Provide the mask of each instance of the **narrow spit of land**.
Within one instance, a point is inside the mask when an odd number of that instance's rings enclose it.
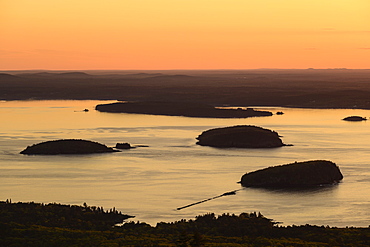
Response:
[[[148,114],[155,115],[178,116],[192,117],[207,118],[244,118],[253,117],[272,116],[274,113],[267,111],[259,111],[252,108],[242,109],[243,108],[233,109],[220,109],[209,105],[197,103],[196,104],[189,102],[114,102],[116,103],[102,104],[97,105],[95,109],[102,112],[119,113],[127,113]]]

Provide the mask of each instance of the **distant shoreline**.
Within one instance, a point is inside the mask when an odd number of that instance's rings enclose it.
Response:
[[[247,108],[249,107],[254,109],[265,108],[263,109],[273,108],[277,108],[298,109],[316,109],[331,110],[329,109],[338,110],[352,109],[363,110],[370,110],[370,106],[369,108],[362,108],[354,107],[356,108],[344,107],[314,107],[304,106],[286,105],[288,106],[282,105],[233,105],[229,105],[226,107],[232,108],[241,108],[239,107]],[[30,98],[27,98],[23,99],[0,99],[0,103],[13,102],[19,101],[20,102],[24,102],[51,101],[98,101],[110,103],[121,102],[120,100],[114,99],[73,99],[65,98],[61,99],[57,98],[53,99],[40,99]],[[217,108],[220,107],[225,107],[224,105],[218,106],[220,105],[218,105],[213,106]],[[176,115],[167,115],[170,116],[178,116]],[[151,115],[157,115],[155,114],[148,114]],[[171,103],[173,102],[169,102],[167,103]]]
[[[41,71],[43,72],[28,71],[0,72],[0,100],[107,100],[130,101],[154,101],[159,99],[164,102],[186,102],[206,104],[214,106],[282,107],[297,108],[328,109],[370,109],[370,70],[234,70],[198,71],[128,71],[121,73],[110,71],[99,74],[88,74],[91,72]]]

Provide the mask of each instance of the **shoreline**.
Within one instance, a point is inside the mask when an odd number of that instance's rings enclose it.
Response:
[[[242,108],[268,109],[271,108],[271,109],[276,108],[299,109],[313,109],[334,110],[370,110],[370,107],[366,108],[354,107],[339,107],[319,106],[321,107],[294,105],[228,105],[231,109],[243,107]],[[25,98],[23,99],[0,99],[0,103],[15,102],[37,102],[48,101],[52,102],[59,101],[77,101],[81,102],[96,101],[111,103],[122,102],[122,101],[115,99],[104,99],[90,98],[84,99],[62,98]],[[221,107],[225,107],[225,105],[214,105],[215,108]],[[169,116],[179,116],[177,115],[166,115]],[[172,101],[167,103],[173,103]],[[149,114],[152,115],[157,115],[155,114]],[[136,113],[139,114],[141,113]]]
[[[331,109],[370,109],[370,70],[254,70],[246,70],[244,71],[162,71],[158,73],[151,71],[140,73],[97,74],[92,72],[80,72],[64,73],[48,71],[23,73],[19,72],[9,73],[0,73],[0,100],[99,100],[142,101],[189,102],[217,106],[285,107],[294,108]]]

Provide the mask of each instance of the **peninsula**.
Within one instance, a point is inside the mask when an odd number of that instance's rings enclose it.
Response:
[[[206,104],[185,102],[142,102],[119,102],[107,104],[101,104],[97,105],[95,109],[100,112],[121,113],[129,113],[144,114],[157,115],[178,116],[193,117],[216,118],[242,118],[262,116],[272,116],[273,114],[268,111],[258,111],[251,108],[248,108],[245,110],[241,108],[235,109],[231,109],[217,108]]]

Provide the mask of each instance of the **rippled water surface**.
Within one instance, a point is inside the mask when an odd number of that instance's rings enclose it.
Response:
[[[242,119],[213,119],[125,114],[101,113],[93,110],[98,101],[16,101],[11,102],[0,102],[0,200],[48,202],[82,205],[85,201],[88,205],[102,206],[106,209],[115,207],[124,213],[135,215],[134,219],[152,224],[177,220],[193,218],[197,215],[212,212],[217,214],[251,212],[256,211],[285,225],[311,224],[337,226],[368,226],[370,222],[370,122],[347,122],[340,119],[350,115],[370,116],[370,110],[333,110],[266,108],[272,112],[283,111],[284,115]],[[303,191],[292,191],[243,188],[237,183],[244,173],[266,167],[314,159],[327,159],[337,163],[345,178],[339,185]],[[241,124],[256,125],[277,131],[282,137],[284,143],[295,145],[272,149],[220,149],[195,145],[197,137],[203,130]],[[85,155],[31,156],[18,154],[27,146],[40,142],[63,138],[89,139],[113,146],[118,142],[128,142],[132,144],[145,146],[116,153]],[[237,189],[237,194],[223,197],[180,210],[176,208],[219,195]],[[85,107],[91,111],[84,112]]]

